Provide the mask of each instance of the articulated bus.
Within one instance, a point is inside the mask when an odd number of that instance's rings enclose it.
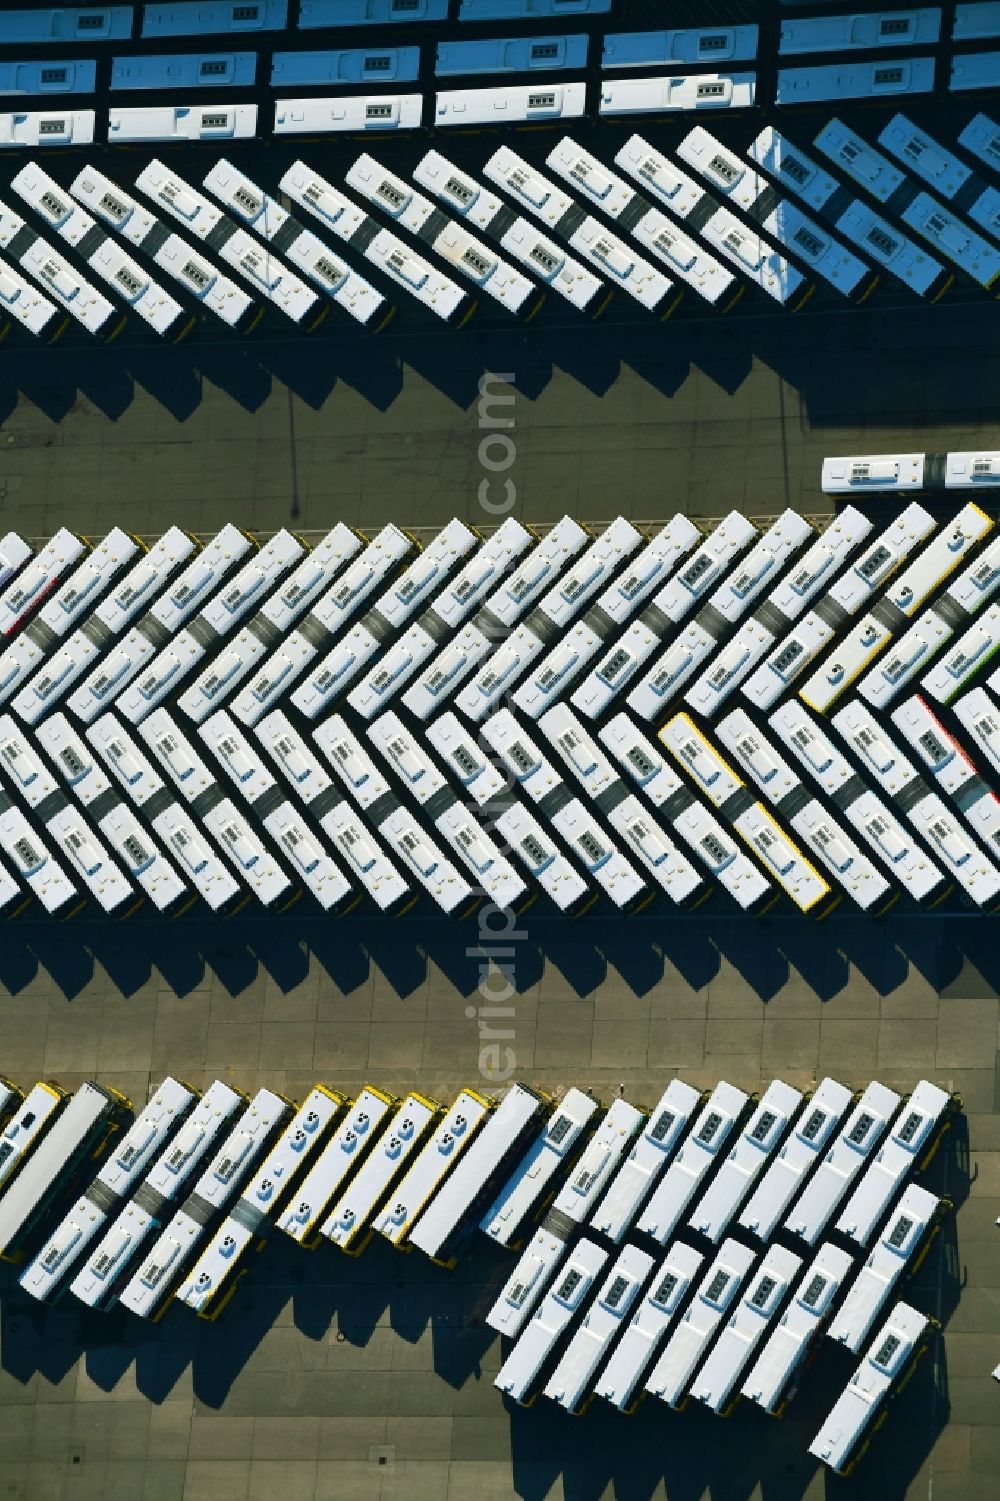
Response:
[[[245,1263],[252,1250],[263,1250],[271,1224],[294,1190],[308,1164],[326,1142],[349,1102],[345,1096],[322,1085],[315,1085],[290,1120],[178,1289],[177,1299],[196,1311],[200,1318],[215,1322],[231,1298],[248,1269]]]
[[[676,1410],[683,1408],[688,1399],[695,1371],[723,1321],[729,1324],[733,1317],[732,1306],[749,1273],[755,1257],[747,1247],[732,1239],[727,1239],[704,1275],[686,1311],[670,1336],[645,1383],[645,1391],[658,1397]]]
[[[988,759],[993,768],[1000,771],[1000,713],[994,700],[984,688],[975,688],[955,702],[953,706],[956,717]],[[975,769],[970,762],[960,769],[949,765],[938,755],[935,772],[949,772],[948,777],[938,776],[951,796],[957,796],[959,787],[965,780],[965,770],[975,777]],[[940,724],[935,722],[936,734],[945,740],[945,745],[954,748],[955,760],[961,760],[964,753],[951,737],[942,735]],[[908,704],[922,703],[924,701],[913,699]]]
[[[698,1114],[688,1135],[649,1199],[635,1227],[662,1246],[667,1243],[705,1178],[716,1163],[723,1160],[720,1155],[733,1133],[750,1113],[753,1100],[741,1090],[722,1080],[717,1086]]]
[[[424,730],[427,739],[478,806],[487,806],[509,787],[511,780],[497,769],[471,731],[467,730],[453,713],[447,712],[425,725]]]
[[[511,855],[523,865],[560,912],[576,917],[593,905],[598,896],[593,887],[571,862],[561,847],[533,814],[522,803],[518,802],[507,808],[495,823],[494,828],[504,839]]]
[[[536,1395],[554,1350],[580,1310],[609,1255],[592,1240],[585,1238],[578,1242],[562,1266],[553,1286],[546,1294],[538,1310],[520,1335],[494,1380],[496,1387],[522,1405],[530,1405]]]
[[[47,842],[38,834],[21,809],[10,800],[5,792],[0,791],[0,846],[14,866],[20,879],[48,914],[64,918],[72,916],[86,904],[78,888],[69,878]]]
[[[922,692],[940,704],[949,704],[964,686],[987,664],[1000,647],[1000,605],[991,605],[983,613],[959,638],[956,644],[940,662],[921,678],[920,685]],[[995,687],[994,674],[988,681],[988,686]]]
[[[420,1151],[441,1119],[443,1107],[438,1101],[419,1093],[411,1092],[399,1104],[387,1122],[384,1132],[348,1185],[334,1203],[321,1227],[320,1233],[348,1255],[357,1256],[364,1251],[374,1232],[374,1222],[416,1153]]]
[[[366,1086],[352,1103],[348,1104],[335,1132],[296,1189],[293,1200],[279,1210],[277,1222],[279,1228],[306,1249],[315,1249],[321,1238],[320,1227],[333,1203],[351,1176],[357,1172],[385,1130],[390,1112],[401,1102],[379,1089]]]
[[[830,1323],[827,1333],[829,1338],[857,1354],[868,1337],[899,1279],[905,1274],[912,1276],[924,1258],[941,1219],[951,1208],[950,1201],[940,1199],[919,1186],[910,1185],[902,1195],[897,1206],[884,1226],[874,1248],[859,1270],[839,1308]]]
[[[906,1107],[890,1129],[888,1139],[867,1168],[836,1222],[835,1230],[860,1247],[866,1247],[899,1189],[911,1174],[926,1170],[951,1122],[950,1117],[961,1108],[961,1096],[951,1094],[926,1080],[921,1080],[907,1100]]]
[[[20,267],[73,318],[90,333],[106,342],[113,340],[122,330],[127,320],[102,293],[95,288],[52,246],[40,236],[4,203],[0,202],[0,249],[7,250]]]
[[[286,255],[289,261],[332,298],[339,309],[366,327],[377,313],[381,313],[379,328],[392,310],[386,304],[384,297],[362,277],[339,261],[323,242],[301,226],[281,205],[223,157],[204,177],[203,186],[220,199],[235,216]]]
[[[958,136],[958,143],[979,160],[995,171],[1000,164],[1000,125],[983,113],[978,113],[969,123]],[[986,9],[978,5],[976,9]]]
[[[10,316],[36,337],[43,338],[47,342],[53,342],[65,332],[69,320],[60,313],[55,304],[45,297],[14,267],[0,259],[0,312]]]
[[[55,1300],[67,1285],[67,1280],[89,1243],[103,1230],[152,1158],[163,1153],[199,1097],[195,1090],[169,1076],[164,1079],[133,1124],[110,1151],[102,1168],[20,1277],[20,1286],[38,1301]]]
[[[905,1381],[939,1325],[937,1321],[901,1302],[896,1304],[886,1323],[875,1337],[862,1362],[809,1447],[809,1452],[838,1473],[848,1475],[866,1450],[870,1441],[869,1431],[877,1427],[885,1405]]]
[[[33,1230],[59,1192],[75,1175],[85,1159],[99,1157],[112,1131],[123,1125],[131,1109],[131,1102],[115,1089],[90,1081],[83,1084],[60,1112],[0,1196],[0,1260],[20,1261]]]
[[[782,1246],[776,1244],[767,1250],[741,1298],[735,1313],[726,1325],[698,1373],[692,1387],[692,1395],[718,1415],[729,1416],[743,1394],[738,1385],[758,1345],[782,1314],[790,1296],[793,1282],[802,1266],[802,1259]]]
[[[814,143],[824,155],[866,192],[881,203],[887,202],[905,182],[905,175],[880,152],[834,117],[826,122],[814,139]]]
[[[854,1264],[847,1252],[827,1242],[808,1263],[793,1291],[788,1307],[770,1334],[743,1383],[741,1392],[772,1415],[781,1416],[788,1401],[796,1392],[798,1376],[830,1318],[839,1292]]]
[[[883,911],[894,902],[898,894],[856,844],[840,822],[812,796],[795,771],[745,712],[737,708],[716,726],[719,739],[759,786],[768,800],[813,851],[835,880],[863,910]]]
[[[587,1313],[585,1321],[577,1327],[544,1388],[544,1395],[571,1413],[581,1412],[589,1399],[588,1390],[597,1369],[621,1330],[636,1299],[644,1288],[654,1266],[654,1258],[631,1243],[623,1249],[611,1267]]]
[[[493,1099],[478,1092],[463,1089],[436,1125],[432,1135],[419,1149],[401,1179],[393,1188],[390,1198],[375,1215],[372,1228],[399,1248],[406,1248],[410,1229],[484,1125],[495,1105]]]
[[[789,1205],[821,1160],[828,1141],[841,1122],[854,1097],[849,1089],[827,1076],[809,1098],[808,1106],[799,1117],[781,1151],[767,1167],[739,1216],[739,1225],[767,1244],[784,1218]]]
[[[649,1116],[641,1135],[624,1162],[618,1167],[592,1217],[593,1226],[616,1243],[621,1241],[675,1153],[695,1111],[704,1100],[705,1095],[679,1079],[673,1079]]]
[[[856,699],[832,718],[834,726],[844,742],[851,745],[866,770],[893,799],[900,810],[929,844],[957,882],[978,907],[992,910],[1000,899],[1000,869],[972,839],[955,815],[950,814],[939,795],[929,789],[912,764],[862,703]]]
[[[10,1117],[6,1119],[0,1132],[0,1196],[4,1193],[62,1109],[70,1096],[56,1084],[37,1082]],[[5,1108],[9,1109],[10,1100]]]
[[[254,1096],[183,1203],[157,1237],[153,1247],[118,1296],[121,1305],[141,1317],[156,1321],[162,1318],[188,1265],[196,1254],[214,1215],[225,1207],[248,1178],[258,1160],[269,1147],[275,1135],[292,1113],[292,1106],[285,1098],[263,1088]]]
[[[0,598],[0,636],[10,639],[14,636],[56,588],[60,580],[75,563],[90,550],[89,541],[62,527],[40,551],[17,572],[12,581],[8,582]]]
[[[212,249],[248,282],[256,295],[264,298],[285,313],[293,322],[307,330],[315,328],[328,311],[316,292],[287,270],[271,251],[225,216],[206,198],[155,157],[136,178],[136,187],[205,242],[214,233]]]
[[[735,1145],[728,1154],[688,1217],[687,1224],[693,1230],[717,1244],[760,1175],[781,1146],[803,1101],[802,1092],[776,1078],[770,1084],[749,1118],[741,1128]]]
[[[642,1376],[676,1320],[704,1260],[703,1255],[679,1240],[673,1244],[649,1283],[638,1311],[619,1340],[595,1385],[595,1395],[605,1398],[621,1411],[632,1412],[645,1393],[634,1394]]]
[[[903,114],[895,114],[878,136],[879,143],[945,199],[951,201],[973,178],[972,170]]]

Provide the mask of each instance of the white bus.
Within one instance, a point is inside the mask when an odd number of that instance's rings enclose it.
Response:
[[[836,221],[835,228],[855,247],[873,258],[903,286],[934,303],[950,288],[954,274],[946,271],[942,264],[904,235],[895,224],[883,219],[859,200],[853,200]]]
[[[574,798],[549,816],[552,826],[568,845],[586,870],[591,874],[618,911],[636,911],[648,904],[654,893],[648,882],[635,868],[579,799]]]
[[[128,917],[142,901],[142,897],[109,853],[100,837],[85,821],[81,812],[64,800],[61,810],[44,819],[47,830],[67,858],[71,869],[105,913]]]
[[[782,1246],[776,1245],[767,1250],[741,1298],[736,1311],[726,1325],[694,1380],[691,1394],[718,1415],[728,1416],[743,1395],[739,1383],[756,1349],[782,1311],[791,1289],[791,1284],[802,1266],[802,1259]]]
[[[953,55],[948,86],[949,93],[965,92],[980,89],[995,89],[1000,63],[1000,51],[977,53],[963,53]]]
[[[868,614],[837,642],[834,650],[824,663],[799,690],[801,699],[819,713],[826,713],[894,635],[954,570],[963,557],[992,529],[993,523],[978,506],[968,504],[909,566],[896,576]]]
[[[257,133],[257,104],[227,105],[223,104],[114,107],[108,111],[108,141],[110,145],[143,142],[209,142],[238,139],[253,139]]]
[[[174,855],[185,878],[191,882],[213,912],[229,914],[237,910],[250,899],[244,887],[234,879],[232,873],[207,839],[200,824],[177,803],[170,803],[166,808],[153,814],[151,820],[153,828],[169,851]]]
[[[346,1097],[319,1084],[311,1089],[274,1144],[176,1292],[178,1300],[196,1311],[200,1318],[215,1322],[233,1295],[248,1268],[243,1265],[253,1250],[263,1250],[270,1227],[281,1207],[287,1201],[306,1168],[329,1137],[347,1102]]]
[[[867,1445],[869,1428],[875,1426],[883,1405],[925,1348],[938,1322],[900,1301],[895,1307],[869,1348],[864,1359],[809,1447],[809,1452],[838,1473],[848,1474]]]
[[[735,1240],[727,1239],[704,1275],[685,1313],[668,1340],[645,1383],[645,1391],[658,1397],[676,1410],[682,1408],[687,1400],[695,1370],[723,1320],[731,1318],[730,1310],[753,1264],[754,1253]]]
[[[141,35],[143,39],[153,37],[203,35],[249,31],[281,31],[287,25],[287,0],[251,0],[247,3],[234,3],[230,0],[180,0],[173,3],[150,3],[143,6]]]
[[[84,625],[83,634],[97,636],[96,646],[108,645],[112,637],[119,634],[142,606],[148,604],[167,583],[173,571],[196,551],[198,544],[192,536],[175,526],[171,526],[98,606],[93,615]]]
[[[572,1236],[543,1225],[532,1235],[483,1322],[503,1336],[513,1338],[518,1335],[535,1308],[568,1250]]]
[[[653,1238],[662,1247],[670,1238],[706,1176],[714,1165],[733,1132],[742,1121],[751,1102],[742,1090],[722,1081],[716,1087],[695,1120],[690,1132],[651,1196],[637,1223],[637,1229]]]
[[[598,899],[593,888],[575,867],[552,836],[522,803],[514,803],[497,819],[494,827],[507,843],[510,853],[522,864],[562,914],[579,915]]]
[[[995,770],[1000,770],[1000,712],[985,688],[976,688],[963,696],[953,706],[956,717],[968,732],[978,748],[984,753]],[[962,753],[956,742],[952,742],[957,759]]]
[[[948,732],[922,699],[915,695],[892,714],[894,723],[931,772],[935,780],[961,810],[967,822],[987,847],[992,849],[1000,845],[1000,802],[989,783],[980,777],[974,764],[958,741]],[[970,694],[956,705],[957,716],[987,753],[992,763],[996,752],[990,744],[989,699],[985,705],[987,713],[985,722],[973,701],[971,714],[962,708],[976,695]]]
[[[543,1126],[552,1102],[535,1089],[519,1083],[512,1086],[417,1220],[409,1235],[409,1241],[432,1259],[442,1264],[452,1264],[456,1250],[471,1219],[485,1207],[485,1203],[517,1152],[525,1147]]]
[[[112,57],[111,91],[165,90],[175,88],[184,89],[206,87],[250,87],[255,82],[257,55],[254,51],[222,54],[165,54]]]
[[[1000,125],[983,113],[978,113],[964,128],[958,137],[958,142],[967,151],[995,171],[1000,165]]]
[[[785,135],[772,126],[767,126],[747,147],[746,155],[758,166],[814,209],[821,211],[840,188],[840,184]]]
[[[434,123],[438,126],[458,126],[466,131],[493,125],[550,125],[558,120],[579,120],[586,109],[587,87],[583,80],[562,84],[511,84],[492,89],[439,89],[434,98]]]
[[[34,232],[21,218],[0,201],[0,248],[12,252],[12,259],[58,303],[66,312],[89,332],[107,342],[116,337],[126,324],[125,314],[119,315],[113,304],[76,271],[74,267],[53,247]]]
[[[916,176],[938,191],[946,200],[952,200],[973,176],[973,171],[900,112],[894,116],[878,135],[879,143],[914,172]]]
[[[203,186],[216,196],[241,221],[267,241],[276,241],[290,262],[330,295],[341,310],[365,326],[379,310],[384,310],[385,299],[363,278],[339,261],[322,241],[303,227],[279,204],[226,159],[222,157],[204,177]]]
[[[974,281],[986,289],[992,289],[1000,277],[1000,250],[974,231],[929,194],[919,192],[900,213],[903,222],[915,230],[939,249],[942,254]]]
[[[280,99],[274,105],[273,136],[302,135],[317,137],[344,132],[377,133],[420,128],[422,123],[423,96],[417,93],[397,95],[386,94],[327,97],[296,97]]]
[[[297,1186],[292,1202],[280,1208],[277,1226],[305,1249],[314,1249],[320,1240],[320,1226],[332,1204],[351,1176],[357,1172],[383,1133],[390,1112],[400,1101],[382,1090],[366,1086],[340,1117],[334,1137],[325,1146],[305,1177]]]
[[[847,506],[832,521],[805,555],[785,577],[773,583],[767,600],[695,681],[684,696],[684,703],[710,720],[729,696],[771,646],[801,613],[826,580],[871,531],[871,523],[853,507]]]
[[[374,1232],[373,1223],[415,1154],[419,1152],[440,1120],[442,1107],[438,1102],[422,1094],[410,1092],[388,1120],[381,1138],[330,1210],[321,1228],[321,1234],[347,1254],[357,1256],[363,1252]]]
[[[756,102],[756,74],[752,72],[736,72],[725,74],[662,75],[643,79],[606,79],[602,84],[598,115],[603,118],[640,114],[660,114],[685,111],[752,108]]]
[[[944,659],[920,680],[922,692],[939,703],[948,704],[969,680],[985,666],[1000,647],[1000,606],[990,605],[978,621],[970,625]],[[995,685],[992,677],[988,681],[991,687]]]
[[[834,117],[826,123],[815,137],[814,144],[830,160],[871,196],[883,204],[906,182],[905,174],[892,164],[888,158]]]
[[[351,84],[417,82],[420,53],[419,46],[392,48],[273,52],[271,56],[271,72],[270,83],[272,88],[321,86]]]
[[[788,1400],[795,1394],[797,1376],[808,1358],[812,1347],[828,1321],[841,1287],[854,1264],[848,1253],[826,1242],[807,1265],[794,1291],[790,1304],[766,1341],[742,1386],[742,1394],[754,1401],[768,1413],[781,1417]]]
[[[776,1078],[771,1083],[741,1131],[734,1146],[688,1217],[687,1224],[714,1244],[718,1243],[765,1167],[769,1165],[788,1132],[791,1124],[803,1102],[802,1092]]]
[[[209,1086],[165,1152],[159,1157],[116,1220],[100,1241],[70,1285],[70,1291],[90,1308],[109,1308],[144,1240],[161,1225],[168,1205],[176,1199],[184,1182],[214,1145],[245,1097],[217,1079]]]
[[[120,1305],[141,1317],[156,1321],[163,1316],[183,1275],[205,1237],[214,1214],[225,1208],[247,1179],[277,1133],[293,1112],[288,1100],[264,1088],[258,1092],[236,1122],[188,1196],[157,1237],[155,1243],[119,1295]]]
[[[833,723],[843,740],[852,746],[865,768],[888,793],[975,904],[992,910],[1000,897],[1000,870],[975,842],[954,815],[950,814],[939,795],[929,790],[911,762],[900,752],[898,746],[874,719],[867,707],[855,700],[834,716]]]
[[[5,792],[0,791],[0,846],[14,865],[19,877],[48,914],[65,918],[74,915],[85,903],[76,885],[71,881],[49,845],[29,823],[23,811],[10,801]]]
[[[589,38],[585,33],[556,36],[484,39],[475,41],[446,41],[437,43],[434,73],[437,77],[541,71],[564,69],[582,69],[586,67]]]
[[[860,1247],[866,1247],[900,1187],[908,1177],[926,1168],[950,1124],[949,1117],[960,1105],[960,1098],[925,1080],[920,1080],[890,1130],[886,1141],[867,1168],[836,1222],[836,1230]]]
[[[835,1140],[784,1220],[784,1227],[788,1233],[800,1237],[807,1245],[814,1246],[856,1178],[885,1134],[901,1103],[901,1096],[877,1081],[872,1080],[844,1123]]]
[[[114,1214],[153,1157],[162,1155],[198,1098],[196,1091],[167,1075],[128,1130],[117,1140],[99,1172],[32,1260],[19,1279],[20,1286],[37,1301],[54,1300],[67,1285],[67,1279],[88,1246]]]
[[[666,833],[662,825],[634,795],[625,797],[606,813],[610,826],[625,837],[626,842],[670,899],[680,907],[695,907],[710,894],[710,888],[701,875]],[[623,790],[619,781],[613,795]]]
[[[832,796],[852,827],[889,870],[894,880],[922,904],[932,906],[951,890],[938,866],[906,831],[900,822],[863,779],[857,776],[845,757],[815,719],[796,701],[782,706],[769,721],[782,743],[792,752],[824,790]]]
[[[85,7],[12,9],[0,14],[0,44],[45,43],[60,41],[83,41],[131,38],[134,11],[131,4],[98,8],[91,6]]]
[[[637,1399],[633,1396],[642,1376],[673,1323],[704,1260],[704,1256],[681,1241],[674,1243],[652,1277],[638,1311],[617,1343],[608,1362],[595,1382],[595,1394],[608,1400],[621,1411],[632,1412],[644,1394],[641,1390]]]
[[[533,316],[540,304],[537,298],[526,308],[527,299],[535,292],[534,284],[452,218],[440,226],[441,214],[430,201],[365,152],[355,162],[345,175],[347,184],[430,247],[447,263],[500,304],[513,312],[523,312],[526,317]]]
[[[494,1107],[493,1099],[476,1091],[464,1089],[437,1123],[432,1135],[419,1150],[400,1181],[395,1184],[390,1200],[377,1212],[372,1227],[397,1247],[405,1249],[411,1227],[480,1130]]]
[[[995,0],[978,1],[980,3],[960,3],[956,5],[952,33],[952,42],[1000,38],[1000,7]]]
[[[940,40],[941,8],[923,8],[909,11],[889,11],[871,14],[828,15],[810,18],[793,17],[782,20],[778,48],[779,56],[829,52],[845,53],[852,51],[894,46],[935,44]]]
[[[421,21],[439,21],[447,19],[448,0],[300,0],[298,22],[299,30],[374,24],[384,25],[395,23],[410,24]]]
[[[267,299],[299,325],[307,329],[315,327],[327,311],[315,292],[287,270],[271,251],[239,227],[230,232],[232,224],[210,201],[171,171],[159,160],[153,159],[136,178],[136,186],[153,201],[164,206],[168,212],[204,241],[217,229],[213,245],[215,252],[249,282],[255,293]]]
[[[808,106],[852,100],[871,101],[888,96],[929,94],[934,88],[934,56],[886,59],[881,61],[785,68],[778,68],[775,103],[785,107]]]
[[[54,303],[40,293],[16,268],[0,259],[0,313],[7,314],[36,337],[43,337],[51,343],[62,335],[68,325],[68,319],[59,313]]]
[[[197,723],[234,690],[263,654],[278,645],[283,635],[342,569],[362,548],[364,538],[343,523],[339,524],[306,554],[304,560],[263,605],[248,623],[178,699],[178,708]]]
[[[905,1272],[910,1276],[919,1266],[941,1219],[950,1207],[949,1201],[940,1199],[921,1187],[911,1184],[902,1195],[897,1206],[882,1229],[876,1245],[858,1272],[828,1327],[827,1334],[830,1339],[857,1353],[870,1334],[896,1284]]]
[[[597,1368],[601,1364],[653,1269],[654,1258],[634,1245],[627,1245],[612,1266],[589,1309],[585,1320],[576,1330],[544,1388],[544,1395],[555,1401],[570,1413],[580,1412],[587,1401],[587,1394]]]
[[[577,1315],[608,1258],[608,1254],[593,1241],[585,1238],[579,1241],[560,1268],[554,1284],[544,1298],[541,1305],[507,1356],[494,1380],[495,1387],[523,1405],[528,1405],[535,1395],[543,1367]]]
[[[739,1216],[739,1224],[767,1245],[779,1224],[783,1222],[792,1199],[798,1194],[821,1159],[829,1139],[838,1128],[853,1098],[851,1090],[827,1076],[820,1083],[781,1149],[767,1168]]]
[[[704,1094],[675,1077],[671,1082],[650,1114],[641,1135],[624,1162],[618,1167],[592,1217],[593,1227],[619,1244],[671,1160],[695,1111],[704,1099]]]
[[[510,785],[510,779],[496,768],[472,733],[465,728],[454,714],[447,712],[425,726],[424,731],[428,740],[479,807],[487,806]]]
[[[10,1118],[5,1120],[0,1135],[0,1193],[4,1193],[36,1146],[64,1106],[68,1096],[59,1086],[49,1083],[37,1082]]]
[[[598,1107],[597,1100],[572,1087],[560,1100],[557,1109],[547,1122],[545,1130],[523,1157],[481,1220],[480,1229],[498,1243],[507,1246],[519,1244],[518,1236],[522,1226],[545,1193],[552,1178],[565,1171],[577,1158],[586,1138],[587,1129]]]
[[[759,28],[755,25],[738,25],[731,27],[714,27],[610,33],[604,34],[601,69],[640,68],[662,66],[676,63],[687,64],[754,61],[757,57]]]
[[[595,1128],[564,1184],[556,1195],[547,1213],[543,1228],[568,1236],[573,1225],[580,1225],[588,1221],[605,1188],[648,1119],[647,1113],[619,1098],[614,1101],[604,1117]]]
[[[0,149],[40,148],[92,145],[94,138],[96,114],[91,110],[70,110],[62,112],[20,112],[0,113]]]
[[[23,1101],[23,1095],[15,1083],[0,1076],[0,1125],[6,1125]]]
[[[68,1181],[72,1179],[85,1159],[98,1157],[111,1132],[122,1124],[131,1110],[131,1103],[115,1089],[90,1081],[83,1083],[47,1129],[0,1197],[0,1260],[17,1261],[21,1259],[24,1245],[52,1202]],[[24,1106],[18,1117],[24,1119]]]

